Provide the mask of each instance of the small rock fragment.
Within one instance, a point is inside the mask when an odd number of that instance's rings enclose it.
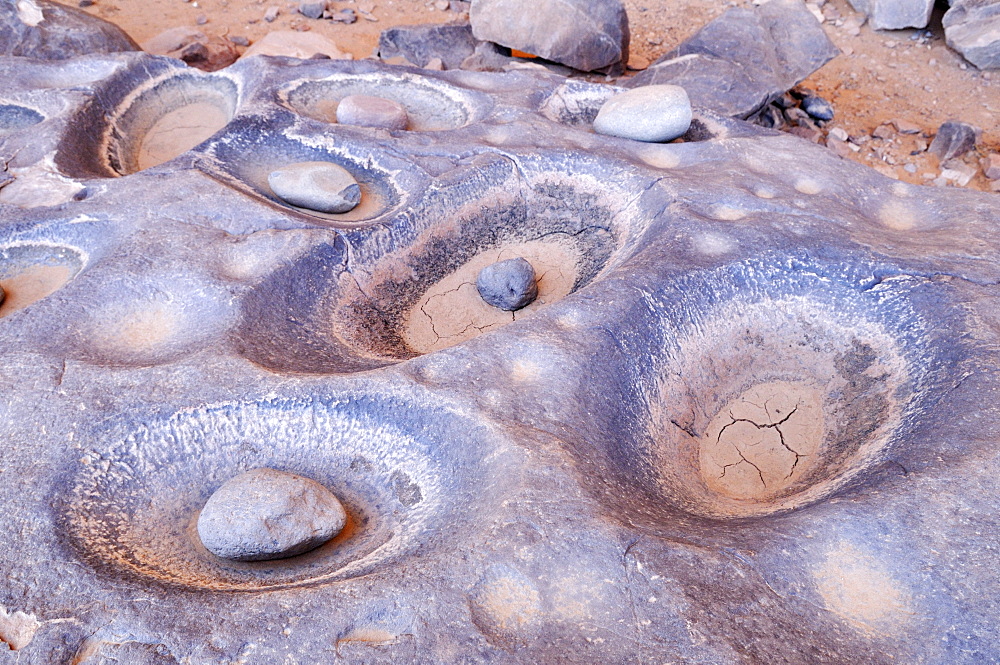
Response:
[[[224,483],[209,499],[200,513],[197,523],[198,535],[206,549],[221,558],[239,561],[265,561],[285,558],[311,551],[336,536],[346,524],[346,513],[338,498],[316,481],[298,475],[267,468],[260,468],[241,474]]]
[[[852,153],[851,144],[834,138],[832,136],[827,138],[826,144],[829,149],[842,158],[848,158]]]
[[[440,57],[434,57],[429,60],[424,66],[423,68],[428,70],[437,71],[444,71],[444,63]]]
[[[918,134],[921,130],[920,126],[908,121],[900,119],[895,119],[891,121],[899,133],[904,134]]]
[[[978,128],[966,123],[958,121],[948,121],[942,124],[931,144],[929,150],[938,157],[942,163],[965,154],[974,148],[978,139],[980,132]]]
[[[278,16],[280,12],[280,8],[276,6],[270,6],[266,11],[263,18],[266,22],[273,22]]]
[[[817,126],[810,115],[802,109],[797,107],[786,109],[784,114],[788,122],[796,126],[805,127],[816,130]]]
[[[341,124],[369,127],[383,128],[393,130],[403,130],[407,128],[408,120],[405,108],[397,102],[379,97],[364,95],[350,95],[341,99],[336,109],[337,122]]]
[[[786,120],[784,114],[776,105],[772,104],[765,107],[758,115],[756,122],[763,127],[781,130],[786,124]]]
[[[440,58],[446,70],[458,69],[464,60],[474,54],[477,43],[468,24],[448,24],[442,25],[396,26],[383,30],[379,37],[378,54],[384,60],[399,56],[405,57],[409,62],[423,65],[435,58]]]
[[[490,264],[481,270],[477,278],[476,286],[483,300],[490,305],[506,311],[515,311],[526,306],[535,300],[538,294],[537,282],[535,272],[531,264],[523,258],[515,258]]]
[[[249,39],[243,36],[234,36],[229,36],[229,40],[236,46],[246,47],[250,45]]]
[[[982,159],[982,165],[983,171],[986,177],[991,180],[1000,180],[1000,154],[992,153]]]
[[[298,6],[298,12],[305,17],[312,19],[318,19],[322,17],[324,12],[326,9],[326,0],[302,0]]]
[[[195,29],[183,27],[178,27],[164,31],[142,44],[143,50],[154,55],[160,55],[179,59],[191,66],[206,71],[216,71],[232,64],[240,56],[231,41],[215,35],[209,36]]]
[[[890,126],[886,124],[882,124],[877,127],[872,133],[873,137],[885,140],[893,138],[894,133]]]
[[[967,186],[977,172],[976,168],[954,159],[953,161],[948,163],[941,173],[941,177],[954,182],[959,186]]]
[[[630,54],[628,62],[627,69],[631,71],[641,71],[647,69],[650,65],[650,61],[642,55],[636,54]]]
[[[843,128],[834,128],[829,131],[829,135],[830,137],[840,141],[845,142],[849,140],[849,136],[847,132]]]
[[[828,101],[821,97],[813,95],[808,95],[802,101],[801,108],[812,117],[819,120],[826,121],[831,121],[834,117],[834,110],[832,106]]]
[[[360,187],[350,172],[336,164],[328,162],[302,162],[286,166],[269,173],[268,182],[273,192],[280,198],[291,205],[323,213],[345,213],[357,206],[361,198]]]
[[[464,70],[475,71],[503,71],[504,67],[514,61],[510,56],[510,50],[490,42],[481,42],[475,48],[473,54],[462,60],[459,67]]]
[[[348,25],[356,23],[357,19],[357,15],[353,9],[347,8],[333,13],[328,16],[332,21],[342,23]]]
[[[597,133],[648,142],[666,142],[682,136],[689,128],[692,118],[691,103],[683,87],[671,85],[653,85],[636,88],[614,96],[603,105],[594,121],[594,129]]]

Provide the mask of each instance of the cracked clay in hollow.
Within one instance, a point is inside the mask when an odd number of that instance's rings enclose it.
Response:
[[[821,392],[805,384],[775,381],[755,385],[727,404],[712,420],[700,443],[699,456],[701,475],[706,485],[714,491],[734,499],[757,500],[774,497],[799,480],[814,464],[823,440],[823,417]]]

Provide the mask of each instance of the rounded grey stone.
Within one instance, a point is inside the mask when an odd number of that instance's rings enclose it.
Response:
[[[832,104],[820,96],[810,95],[804,98],[801,105],[803,110],[812,117],[824,121],[829,121],[833,120],[835,113]]]
[[[268,182],[273,192],[284,201],[294,206],[325,213],[342,213],[350,211],[357,206],[361,199],[361,191],[359,185],[350,172],[336,164],[328,162],[302,162],[286,166],[269,173]]]
[[[408,125],[408,117],[405,108],[397,102],[380,97],[358,94],[345,97],[338,103],[336,113],[337,121],[341,124],[381,128],[393,130],[405,130]]]
[[[346,522],[346,512],[337,497],[316,481],[297,475],[268,468],[260,468],[246,472],[227,481],[209,498],[198,518],[197,531],[203,545],[212,553],[221,558],[239,561],[261,561],[287,558],[315,549],[340,533]]]
[[[481,270],[477,278],[476,286],[483,300],[492,306],[509,311],[514,311],[522,308],[534,301],[538,294],[535,271],[529,262],[522,258],[515,258],[490,264]]]
[[[673,85],[651,85],[636,88],[617,95],[605,102],[596,116],[593,126],[596,133],[647,142],[666,142],[682,136],[688,129],[692,120],[692,110],[690,101],[684,88]]]

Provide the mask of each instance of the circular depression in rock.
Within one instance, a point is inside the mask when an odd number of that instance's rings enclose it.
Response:
[[[632,478],[662,507],[710,517],[747,517],[791,510],[827,496],[872,469],[923,399],[935,357],[926,347],[922,321],[902,295],[868,293],[856,285],[821,276],[804,277],[767,268],[738,275],[721,272],[679,288],[684,321],[670,341],[650,394],[648,437],[633,454]],[[741,287],[733,277],[746,279]]]
[[[110,165],[119,174],[126,175],[162,164],[177,157],[203,142],[227,125],[233,117],[237,104],[238,90],[234,80],[218,75],[175,74],[162,79],[152,81],[138,89],[131,98],[127,99],[111,119],[107,148]]]
[[[350,280],[342,280],[340,291],[327,307],[336,334],[348,345],[371,357],[401,359],[441,350],[528,317],[589,284],[601,273],[622,244],[612,211],[599,204],[590,195],[554,184],[551,189],[539,188],[541,196],[524,206],[485,207],[427,231],[404,251],[385,256],[368,272],[357,271]],[[521,257],[531,263],[537,276],[538,297],[527,307],[511,312],[486,304],[475,285],[479,272],[490,263]]]
[[[401,207],[410,196],[421,191],[426,185],[410,163],[385,151],[373,152],[370,145],[337,140],[328,134],[295,135],[291,130],[277,130],[270,119],[253,116],[245,116],[237,119],[206,148],[206,158],[198,165],[209,175],[236,189],[286,213],[291,212],[314,222],[326,222],[347,227],[356,227]],[[290,205],[274,193],[268,181],[270,174],[278,169],[302,162],[329,162],[345,169],[357,182],[361,191],[361,199],[358,205],[349,211],[341,213],[325,213]]]
[[[428,408],[394,398],[350,395],[327,399],[283,400],[228,404],[186,410],[136,429],[116,442],[85,456],[73,471],[72,490],[61,505],[61,523],[74,547],[90,562],[115,574],[125,571],[161,583],[219,591],[255,591],[322,583],[376,573],[387,569],[418,547],[426,552],[442,541],[454,543],[490,510],[496,493],[494,472],[485,461],[498,443],[490,431],[445,408]],[[245,471],[264,467],[308,477],[334,492],[345,508],[348,520],[342,533],[317,549],[286,559],[256,562],[227,561],[210,554],[201,544],[197,534],[198,511],[223,483]]]
[[[367,95],[391,100],[405,107],[409,122],[408,129],[414,131],[436,131],[456,129],[470,124],[488,108],[488,98],[433,78],[410,74],[370,73],[361,74],[339,73],[322,79],[296,82],[278,94],[286,107],[302,115],[324,122],[336,123],[336,111],[339,100],[351,95]]]
[[[0,136],[27,128],[43,121],[45,116],[32,109],[23,106],[11,104],[0,104]]]
[[[86,262],[85,254],[78,249],[54,243],[15,243],[0,246],[0,284],[6,296],[0,306],[0,317],[4,317],[28,306],[50,295],[68,283],[82,270]]]
[[[221,74],[206,74],[186,69],[178,69],[166,60],[155,60],[148,63],[141,78],[134,71],[124,72],[102,85],[95,93],[95,100],[72,119],[57,151],[57,162],[68,175],[102,177],[126,175],[163,164],[183,154],[206,140],[227,125],[233,117],[239,102],[239,87],[233,79]]]

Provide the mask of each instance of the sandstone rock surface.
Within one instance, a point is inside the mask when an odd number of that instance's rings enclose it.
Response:
[[[980,69],[1000,69],[1000,0],[956,0],[945,14],[942,20],[947,44]]]
[[[928,25],[934,5],[934,0],[848,0],[854,9],[865,14],[872,28],[876,30],[897,30],[907,28],[922,28]]]
[[[138,45],[117,26],[79,10],[46,0],[4,0],[0,5],[0,55],[24,56],[48,59],[63,59],[94,53],[108,53],[140,50]]]
[[[801,0],[773,0],[752,8],[731,8],[672,51],[624,84],[629,87],[657,84],[673,84],[685,87],[694,107],[708,109],[723,115],[745,118],[760,110],[768,103],[796,85],[840,52]]]
[[[629,34],[628,21],[624,6],[619,0],[476,0],[471,6],[470,17],[473,33],[477,39],[496,43],[585,71],[598,70],[614,66],[623,68],[628,58]]]

